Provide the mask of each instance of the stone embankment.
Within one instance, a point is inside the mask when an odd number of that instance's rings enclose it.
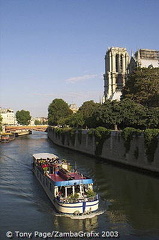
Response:
[[[159,173],[159,146],[158,142],[152,153],[151,149],[147,149],[145,143],[144,135],[142,134],[139,136],[133,136],[129,143],[124,140],[120,131],[111,131],[109,136],[100,145],[100,142],[97,142],[95,136],[89,134],[88,130],[83,130],[71,132],[71,133],[59,131],[55,128],[49,127],[48,130],[48,135],[49,139],[53,141],[57,145],[77,151],[91,155],[97,157],[108,160],[114,163],[118,163],[118,164],[127,166],[128,167],[133,167],[140,170],[145,170],[151,172]]]

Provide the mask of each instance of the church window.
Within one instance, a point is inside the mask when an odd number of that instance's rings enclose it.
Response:
[[[120,60],[120,69],[122,72],[123,68],[123,55],[121,53]]]
[[[119,70],[118,64],[119,58],[119,54],[116,54],[116,72],[120,71]]]

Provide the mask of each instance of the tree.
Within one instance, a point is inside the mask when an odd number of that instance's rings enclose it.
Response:
[[[146,123],[147,119],[146,109],[143,105],[136,103],[133,101],[129,99],[125,99],[121,101],[120,102],[107,100],[104,104],[100,105],[93,114],[92,116],[92,120],[91,125],[88,126],[91,127],[96,127],[100,126],[105,127],[109,129],[113,129],[117,130],[119,128],[131,127],[142,128],[146,128]],[[154,121],[156,125],[156,117],[153,122],[154,124]]]
[[[122,120],[121,115],[121,110],[120,103],[118,101],[114,101],[106,100],[104,104],[100,105],[97,109],[93,114],[92,116],[93,124],[95,124],[96,127],[101,126],[106,128],[113,129],[117,130],[118,129],[118,125],[120,124]]]
[[[84,125],[89,127],[91,124],[93,120],[92,118],[93,114],[97,109],[100,105],[99,103],[96,103],[92,100],[84,102],[80,108],[79,108],[78,112],[83,115],[83,118],[85,122]]]
[[[85,122],[87,122],[87,126],[90,128],[95,128],[99,126],[105,127],[107,128],[111,128],[112,122],[111,120],[112,116],[112,109],[111,102],[112,101],[108,100],[103,104],[97,104],[94,108],[92,112],[89,117],[85,119]]]
[[[146,110],[147,108],[142,105],[137,103],[132,100],[128,99],[125,99],[119,102],[120,108],[120,112],[121,120],[120,127],[123,128],[127,127],[142,128],[146,128],[146,118],[147,118],[146,114]]]
[[[147,128],[159,128],[159,108],[147,108],[146,111],[146,124]]]
[[[16,118],[18,123],[22,125],[29,125],[31,119],[30,112],[29,111],[21,110],[22,111],[17,111],[16,114]]]
[[[78,128],[79,127],[80,128],[84,125],[85,121],[84,122],[83,115],[79,112],[73,114],[69,117],[68,121],[67,121],[69,126],[73,127],[77,127]]]
[[[42,125],[42,122],[39,120],[35,120],[34,123],[36,125]]]
[[[129,75],[124,88],[123,87],[121,99],[129,98],[130,99],[145,106],[150,107],[159,107],[159,68],[137,68],[134,72]]]
[[[49,104],[48,111],[48,121],[49,125],[55,125],[59,124],[60,120],[60,119],[65,118],[72,114],[73,113],[71,109],[70,111],[68,104],[62,99],[54,99],[50,105]]]

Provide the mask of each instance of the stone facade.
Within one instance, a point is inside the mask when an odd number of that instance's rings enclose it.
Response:
[[[138,67],[144,67],[148,68],[149,67],[159,67],[159,51],[146,49],[141,49],[137,51],[134,56],[134,60],[135,60]]]
[[[114,47],[112,47],[107,50],[105,57],[105,65],[104,84],[104,101],[107,99],[113,100],[115,99],[120,100],[121,91],[125,83],[128,67],[129,62],[130,62],[128,53],[126,49],[127,48]]]
[[[106,53],[105,58],[105,64],[104,85],[104,94],[103,101],[104,103],[106,99],[115,100],[120,100],[121,92],[122,88],[124,87],[127,76],[127,74],[131,73],[134,69],[136,67],[159,67],[159,51],[147,49],[140,49],[130,58],[126,48],[114,47],[110,47]]]
[[[78,110],[78,108],[76,104],[71,104],[69,105],[70,111],[71,109],[73,113],[76,113]]]
[[[159,144],[155,152],[153,161],[149,162],[148,158],[146,154],[146,150],[144,140],[144,135],[132,138],[129,151],[127,151],[125,146],[125,142],[121,135],[121,131],[112,131],[111,136],[107,139],[105,141],[102,148],[102,151],[99,157],[108,161],[116,163],[120,165],[124,165],[130,168],[132,167],[142,171],[145,170],[150,172],[159,173]],[[96,143],[95,138],[89,135],[87,130],[82,130],[82,133],[80,141],[77,133],[75,133],[74,144],[68,139],[68,134],[65,135],[65,139],[63,134],[57,135],[52,127],[48,127],[48,136],[51,141],[56,144],[63,147],[67,148],[97,157],[96,153]]]
[[[2,125],[15,125],[17,123],[14,111],[10,109],[4,109],[0,108],[0,114],[2,117]]]

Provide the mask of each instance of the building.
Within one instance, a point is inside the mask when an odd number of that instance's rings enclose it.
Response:
[[[0,108],[0,114],[2,117],[2,125],[16,125],[17,123],[15,114],[13,110],[9,109],[4,109]]]
[[[128,66],[130,61],[128,52],[127,52],[126,48],[114,47],[110,47],[106,53],[105,58],[105,65],[104,84],[104,95],[103,102],[107,99],[113,100],[118,99],[116,100],[120,100],[121,92],[122,89],[125,84],[126,76],[128,72]]]
[[[159,67],[159,51],[147,49],[140,49],[130,58],[126,48],[112,47],[111,46],[106,53],[105,58],[105,64],[104,85],[104,93],[103,102],[108,99],[113,100],[120,100],[121,92],[122,89],[125,85],[126,79],[128,74],[132,72],[136,67],[142,67],[140,68],[149,67]]]
[[[31,118],[30,123],[30,125],[47,125],[48,123],[48,118],[42,117],[34,117],[36,118]]]
[[[134,55],[134,59],[136,63],[137,68],[138,67],[143,67],[141,68],[145,67],[147,68],[150,67],[159,67],[159,51],[146,49],[141,49],[137,51]]]
[[[69,107],[70,111],[71,109],[73,113],[76,113],[78,110],[78,108],[76,104],[70,104]]]

